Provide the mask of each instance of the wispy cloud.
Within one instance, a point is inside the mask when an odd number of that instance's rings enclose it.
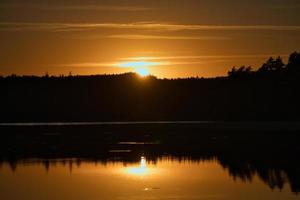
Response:
[[[141,6],[129,6],[109,5],[58,5],[32,4],[22,3],[24,4],[17,4],[9,3],[11,4],[5,3],[7,4],[0,4],[0,8],[6,8],[11,9],[18,8],[27,9],[25,8],[31,9],[35,9],[53,11],[142,11],[153,10],[154,8],[145,7]]]
[[[81,63],[68,63],[59,65],[57,66],[64,67],[117,67],[117,64],[116,63],[112,63],[98,62],[85,62]]]
[[[201,56],[203,55],[181,56],[165,56],[143,57],[134,57],[122,58],[118,61],[114,62],[89,62],[79,63],[63,64],[59,66],[64,67],[73,67],[77,68],[77,67],[81,68],[81,67],[85,68],[87,67],[91,68],[108,67],[113,67],[132,68],[127,63],[137,62],[138,63],[154,63],[148,66],[178,66],[199,65],[211,63],[220,63],[229,62],[233,60],[250,60],[254,59],[255,60],[259,58],[266,59],[276,55],[268,54],[256,54],[254,55],[209,55]],[[288,54],[281,55],[284,57],[288,56]]]
[[[179,24],[157,23],[102,23],[33,23],[11,22],[0,22],[0,30],[5,31],[87,31],[101,29],[133,29],[163,31],[171,31],[194,30],[203,30],[226,31],[300,31],[300,26],[293,26],[259,25],[232,25],[228,26],[220,25],[208,25],[186,24]]]
[[[138,40],[152,40],[150,39],[159,40],[229,40],[232,38],[227,37],[201,36],[182,36],[156,35],[130,35],[123,34],[125,35],[113,35],[107,36],[107,38],[118,39]]]
[[[129,68],[133,68],[130,64],[130,63],[119,61],[121,62],[113,62],[109,63],[105,62],[94,62],[76,63],[62,64],[58,66],[65,67],[108,67]],[[146,63],[150,65],[148,66],[162,66],[171,65],[169,64],[171,63],[163,61],[165,62],[148,62]],[[136,62],[140,62],[142,61],[138,61]]]
[[[177,60],[196,59],[206,60],[215,59],[230,60],[235,59],[233,60],[240,59],[251,59],[264,58],[275,57],[279,55],[269,54],[254,54],[252,55],[192,55],[172,56],[161,56],[141,57],[134,57],[122,58],[121,60],[127,61],[140,60]],[[285,57],[289,55],[287,54],[282,54],[281,56]]]
[[[293,4],[287,4],[275,5],[277,4],[273,5],[270,5],[269,8],[283,10],[294,9],[292,10],[297,9],[299,9],[300,8],[300,4],[298,1],[296,4],[296,2]]]

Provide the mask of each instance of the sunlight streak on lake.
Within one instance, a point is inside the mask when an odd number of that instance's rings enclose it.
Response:
[[[100,162],[73,160],[41,160],[23,161],[16,165],[12,169],[12,164],[4,163],[0,169],[0,188],[1,198],[8,199],[38,200],[43,199],[71,200],[90,199],[113,200],[160,199],[164,200],[171,199],[183,199],[187,200],[204,199],[218,200],[221,199],[227,200],[244,199],[248,200],[253,199],[296,199],[300,197],[290,192],[287,184],[282,190],[274,189],[272,190],[256,176],[253,178],[251,183],[246,183],[241,180],[234,180],[222,166],[215,160],[200,161],[180,160],[169,158],[161,158],[155,161],[146,158],[143,155],[138,162]]]
[[[157,169],[149,166],[148,168],[147,164],[146,157],[142,156],[140,162],[138,166],[131,166],[123,168],[122,167],[122,172],[125,174],[133,176],[140,177],[148,176],[155,171],[157,171]]]

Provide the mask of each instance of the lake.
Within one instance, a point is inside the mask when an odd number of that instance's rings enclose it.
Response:
[[[77,127],[72,124],[60,125],[35,125],[1,126],[0,130],[2,139],[0,143],[0,198],[5,200],[26,199],[34,200],[46,199],[69,200],[83,199],[92,200],[100,199],[115,200],[160,199],[164,200],[177,199],[191,200],[202,199],[299,199],[300,184],[299,141],[300,136],[298,130],[276,130],[263,128],[262,130],[245,128],[216,128],[194,124],[151,124],[83,124]]]

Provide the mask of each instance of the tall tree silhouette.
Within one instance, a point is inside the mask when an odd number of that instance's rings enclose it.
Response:
[[[268,75],[272,75],[277,74],[284,71],[285,67],[285,65],[281,57],[277,57],[275,60],[273,57],[270,57],[267,61],[267,62],[262,65],[261,68],[258,69],[257,73],[260,75],[264,75],[264,76]]]
[[[289,60],[287,66],[287,70],[289,73],[289,75],[296,76],[300,76],[300,52],[298,53],[299,52],[295,52],[290,55]]]

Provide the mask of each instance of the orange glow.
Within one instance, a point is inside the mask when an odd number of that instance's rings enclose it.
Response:
[[[143,77],[146,76],[150,75],[150,69],[148,68],[155,66],[160,66],[165,64],[166,63],[159,62],[155,62],[147,61],[143,60],[143,57],[137,57],[135,60],[131,61],[126,61],[115,64],[117,66],[123,68],[129,68],[133,69],[133,71]]]
[[[79,200],[88,197],[91,199],[102,199],[106,200],[115,199],[199,199],[232,199],[232,200],[241,199],[241,192],[250,199],[299,199],[298,196],[290,192],[287,185],[280,190],[270,190],[263,181],[261,181],[256,173],[251,183],[246,184],[242,181],[238,179],[234,180],[230,175],[218,162],[212,161],[195,161],[181,160],[181,161],[164,158],[155,163],[147,162],[145,157],[141,157],[140,162],[127,167],[121,162],[96,163],[83,161],[80,165],[76,165],[74,161],[60,162],[54,160],[50,162],[50,167],[48,173],[45,173],[45,167],[42,163],[26,162],[19,164],[14,173],[12,172],[8,163],[3,165],[0,169],[1,180],[0,178],[1,199],[24,199],[37,200],[42,199],[46,196],[50,199]],[[15,190],[17,185],[18,192],[10,192]],[[70,171],[72,165],[72,171]]]
[[[263,62],[271,56],[282,56],[286,62],[289,53],[299,49],[300,41],[298,36],[300,32],[300,24],[295,22],[299,19],[300,14],[294,11],[299,8],[299,1],[295,0],[274,0],[275,4],[257,0],[249,1],[230,1],[212,0],[190,1],[175,0],[170,2],[145,0],[139,1],[120,0],[108,1],[88,1],[78,0],[74,2],[65,0],[57,1],[45,0],[40,3],[34,4],[29,1],[15,0],[11,3],[7,0],[2,0],[0,6],[0,56],[0,75],[42,75],[46,72],[51,75],[66,75],[70,72],[75,75],[112,74],[119,74],[133,71],[138,72],[137,68],[145,68],[153,75],[159,78],[181,78],[194,76],[207,77],[224,76],[234,66],[251,66],[255,69],[259,68]],[[213,8],[219,12],[208,12]],[[240,11],[236,12],[237,7]]]
[[[145,157],[141,157],[140,163],[139,166],[128,167],[124,169],[124,173],[129,175],[136,176],[141,176],[139,177],[149,175],[151,171],[151,169],[147,167],[146,159]]]
[[[142,68],[154,66],[157,66],[161,64],[160,62],[156,62],[142,61],[132,61],[128,62],[124,62],[117,64],[119,67],[132,68]]]

